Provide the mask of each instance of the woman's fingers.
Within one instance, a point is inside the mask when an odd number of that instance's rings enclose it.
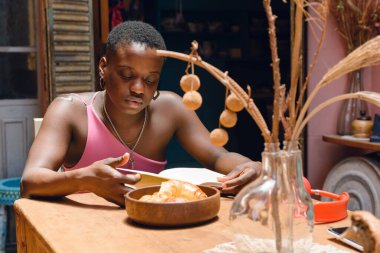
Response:
[[[137,174],[126,174],[118,173],[120,174],[116,179],[118,183],[125,184],[134,184],[141,180],[141,174],[135,173]]]
[[[237,177],[241,174],[241,170],[234,170],[230,172],[230,173],[223,177],[219,177],[216,179],[220,182],[224,182],[232,179]]]
[[[261,163],[259,162],[248,162],[243,164],[242,164],[237,167],[225,176],[223,177],[218,178],[218,181],[221,182],[226,182],[240,177],[248,171],[250,170],[254,170],[256,174],[257,170],[261,170]]]
[[[224,180],[220,180],[222,183],[221,189],[222,193],[229,194],[236,194],[246,185],[254,180],[260,175],[261,171],[261,163],[257,163],[253,162],[254,163],[245,164],[242,166],[237,170],[223,178]]]
[[[116,158],[108,158],[103,160],[104,164],[108,165],[115,168],[118,167],[120,167],[127,163],[129,161],[130,155],[129,153],[125,153],[121,156]]]
[[[234,195],[238,194],[238,192],[245,186],[241,185],[240,186],[236,186],[227,188],[220,189],[221,193],[224,195]]]
[[[254,177],[255,179],[256,177],[256,170],[252,168],[246,168],[239,174],[240,175],[229,180],[224,181],[222,185],[222,189],[227,188],[228,188],[240,185],[244,185],[252,181]]]

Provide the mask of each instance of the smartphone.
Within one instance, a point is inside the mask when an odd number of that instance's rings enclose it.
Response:
[[[329,227],[327,231],[328,231],[328,233],[332,235],[339,240],[348,245],[360,251],[363,251],[363,246],[356,242],[356,241],[343,237],[342,234],[349,227],[339,227],[333,228],[335,227]]]

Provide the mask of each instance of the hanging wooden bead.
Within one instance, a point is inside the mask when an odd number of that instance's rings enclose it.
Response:
[[[219,119],[222,126],[227,127],[225,128],[230,128],[236,125],[237,121],[237,113],[235,112],[233,112],[227,109],[225,109],[221,114]]]
[[[183,97],[183,102],[186,107],[191,110],[196,110],[201,106],[202,102],[202,97],[200,93],[196,91],[189,91],[185,93]]]
[[[199,89],[200,85],[200,80],[198,76],[194,74],[187,74],[183,76],[182,77],[180,81],[180,86],[181,88],[184,92],[193,91],[191,90],[196,91]]]
[[[232,93],[227,97],[226,102],[226,107],[230,110],[234,112],[238,112],[244,109],[244,105],[237,96],[233,93]]]
[[[210,140],[213,145],[220,147],[224,146],[228,141],[229,138],[228,135],[227,131],[221,128],[216,128],[218,129],[214,129],[210,134]]]

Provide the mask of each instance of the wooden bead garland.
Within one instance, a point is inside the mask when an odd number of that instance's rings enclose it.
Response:
[[[221,114],[219,120],[219,128],[214,129],[210,134],[210,140],[213,145],[221,147],[225,145],[228,142],[229,138],[227,131],[220,127],[230,128],[235,126],[237,122],[237,112],[241,111],[244,107],[244,105],[237,96],[233,93],[229,95],[229,90],[226,84],[226,90],[225,105],[224,110]],[[194,61],[189,61],[185,71],[186,74],[181,78],[180,83],[181,88],[185,93],[183,96],[183,102],[186,108],[196,111],[202,104],[202,98],[201,94],[197,91],[200,87],[201,82],[198,76],[194,74]],[[189,56],[197,55],[196,51],[198,47],[198,43],[194,42],[192,44],[192,50]],[[225,82],[228,82],[228,72],[225,72]],[[191,67],[191,73],[188,72]]]
[[[220,128],[216,128],[218,129],[214,129],[210,134],[210,140],[213,145],[220,147],[224,146],[228,141],[229,139],[228,134],[225,129]]]
[[[183,97],[183,102],[186,107],[191,110],[196,110],[201,107],[202,101],[202,97],[200,93],[196,91],[189,91],[185,93]]]
[[[236,124],[238,119],[237,117],[237,113],[229,110],[227,109],[226,109],[221,113],[220,118],[220,124],[225,127],[228,128],[234,127]]]
[[[181,77],[180,84],[181,89],[185,92],[192,91],[190,90],[196,91],[199,89],[200,85],[200,80],[198,76],[194,74],[187,74]]]
[[[227,97],[226,102],[226,107],[230,110],[234,112],[238,112],[244,109],[244,105],[237,96],[233,93],[232,93]]]

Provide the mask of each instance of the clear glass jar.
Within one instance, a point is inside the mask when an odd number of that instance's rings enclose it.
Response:
[[[296,144],[289,145],[285,145],[285,149],[281,150],[278,143],[266,143],[264,152],[262,152],[262,160],[263,172],[259,178],[242,189],[235,198],[230,211],[230,221],[235,233],[235,242],[238,252],[309,252],[312,245],[312,234],[314,222],[313,208],[310,196],[304,187],[302,179],[303,174],[302,161],[302,153],[298,148]]]

